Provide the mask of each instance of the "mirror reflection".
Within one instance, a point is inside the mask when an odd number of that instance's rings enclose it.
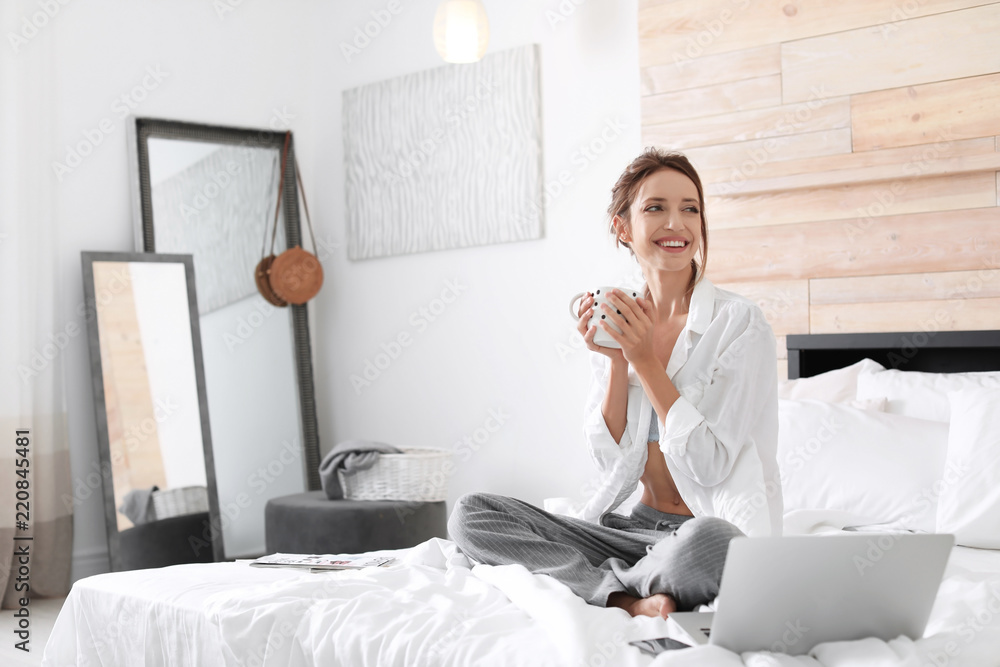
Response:
[[[184,264],[94,261],[93,274],[103,379],[108,438],[118,531],[159,518],[208,511],[208,494]]]
[[[199,310],[202,315],[257,294],[252,274],[265,246],[270,247],[271,237],[264,239],[265,225],[270,230],[276,196],[280,154],[277,148],[250,146],[234,146],[207,142],[150,137],[148,141],[149,169],[154,226],[154,241],[157,252],[166,253],[182,252],[193,254],[195,261]],[[279,220],[275,247],[284,248],[284,234]]]

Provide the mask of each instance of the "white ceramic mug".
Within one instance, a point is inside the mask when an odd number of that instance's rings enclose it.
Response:
[[[600,306],[606,302],[606,294],[612,290],[617,289],[635,299],[639,296],[638,291],[628,288],[608,286],[600,286],[589,292],[583,292],[575,295],[571,300],[569,308],[571,316],[575,321],[579,320],[577,301],[591,293],[594,295],[594,312],[587,327],[597,327],[593,340],[596,345],[604,347],[620,349],[620,345],[598,324],[603,318],[616,333],[621,333],[620,329],[603,311]]]

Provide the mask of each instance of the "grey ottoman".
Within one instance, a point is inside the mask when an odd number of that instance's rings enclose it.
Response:
[[[267,553],[344,554],[411,547],[433,537],[446,537],[447,529],[446,502],[331,500],[320,490],[270,499],[265,506],[265,540]]]

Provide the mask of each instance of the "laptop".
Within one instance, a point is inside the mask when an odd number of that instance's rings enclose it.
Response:
[[[911,534],[855,533],[848,535],[735,538],[730,544],[714,612],[674,612],[667,617],[674,636],[689,639],[691,644],[714,644],[737,653],[765,650],[793,655],[804,654],[821,642],[851,640],[874,637],[888,641],[903,634],[915,640],[922,636],[955,539],[949,534]],[[662,642],[662,650],[676,647],[676,643]]]

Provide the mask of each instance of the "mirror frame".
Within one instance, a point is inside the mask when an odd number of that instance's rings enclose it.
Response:
[[[216,484],[204,370],[202,362],[202,351],[193,259],[192,255],[82,251],[81,257],[85,303],[88,325],[88,340],[91,363],[93,395],[95,408],[107,535],[111,571],[120,571],[122,565],[117,510],[115,499],[104,383],[103,362],[101,357],[99,324],[97,315],[93,262],[148,263],[184,264],[192,343],[193,357],[209,502],[210,526],[221,526],[221,515]],[[211,541],[214,561],[224,560],[224,548],[222,530],[210,530],[208,536]]]
[[[152,138],[184,140],[242,145],[276,149],[280,152],[284,144],[285,132],[268,129],[247,129],[171,120],[132,116],[127,126],[131,183],[136,250],[140,252],[156,253],[147,139]],[[311,349],[308,318],[308,305],[290,305],[293,330],[295,362],[302,434],[302,448],[307,490],[313,491],[321,489],[319,474],[320,450],[316,412]],[[296,181],[295,141],[292,133],[285,172],[282,199],[287,249],[302,245]]]

